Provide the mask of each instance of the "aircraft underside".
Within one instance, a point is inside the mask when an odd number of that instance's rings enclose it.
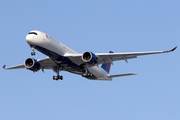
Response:
[[[76,74],[82,75],[82,76],[87,78],[90,79],[96,79],[98,78],[94,75],[90,73],[88,72],[90,71],[85,70],[83,66],[85,65],[77,65],[74,63],[68,58],[60,55],[54,52],[42,47],[35,45],[31,46],[33,45],[30,46],[32,47],[44,54],[50,57],[57,65],[58,66],[55,66],[53,70],[57,73],[57,76],[53,76],[53,79],[57,80],[60,79],[62,80],[62,76],[59,76],[59,72],[62,71],[66,71]]]

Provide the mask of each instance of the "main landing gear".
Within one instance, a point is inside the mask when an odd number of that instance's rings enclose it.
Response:
[[[32,57],[34,54],[35,56],[34,48],[33,46],[32,49],[33,52],[31,52]]]
[[[59,80],[59,79],[63,80],[63,76],[57,75],[59,76],[53,76],[53,80]]]
[[[59,73],[60,70],[58,68],[57,72],[57,76],[53,76],[53,80],[59,80],[59,79],[63,80],[63,76],[60,76]]]

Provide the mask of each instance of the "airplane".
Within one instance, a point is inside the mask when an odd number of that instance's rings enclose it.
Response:
[[[35,54],[35,49],[49,57],[42,59],[35,59],[31,57],[27,58],[23,64],[11,67],[6,68],[6,64],[2,67],[7,70],[12,69],[16,69],[25,68],[34,72],[36,72],[40,70],[41,69],[44,73],[44,69],[52,69],[58,75],[54,76],[53,75],[53,80],[59,80],[59,79],[63,80],[63,76],[59,75],[60,71],[67,71],[76,74],[81,75],[81,76],[91,80],[99,80],[112,81],[112,78],[125,76],[136,75],[135,73],[120,74],[114,75],[109,75],[111,64],[115,61],[123,60],[128,63],[128,59],[138,58],[136,57],[138,56],[156,54],[164,53],[168,53],[174,51],[177,47],[177,46],[170,50],[164,51],[141,52],[117,53],[113,53],[111,50],[109,53],[94,53],[90,51],[87,51],[82,54],[80,54],[56,40],[47,34],[40,31],[34,30],[28,33],[26,37],[26,40],[32,50],[31,55],[34,56]],[[98,65],[103,64],[100,66]]]

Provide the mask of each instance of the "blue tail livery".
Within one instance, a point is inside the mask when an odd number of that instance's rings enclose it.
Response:
[[[108,73],[110,72],[111,64],[113,63],[109,62],[107,63],[103,63],[101,67]],[[110,51],[109,53],[115,53],[111,51]]]

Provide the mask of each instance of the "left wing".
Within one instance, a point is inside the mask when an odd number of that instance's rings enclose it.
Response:
[[[174,51],[177,47],[174,48],[170,50],[164,51],[159,51],[143,52],[139,52],[123,53],[95,53],[95,54],[98,58],[99,61],[98,64],[106,63],[120,60],[125,60],[127,62],[128,59],[137,58],[137,56],[148,55],[155,54],[166,53]],[[75,63],[79,65],[86,63],[82,60],[82,55],[84,54],[68,54],[64,56],[67,57],[73,61]]]
[[[143,52],[139,52],[125,53],[107,53],[95,54],[100,58],[101,58],[100,64],[104,62],[102,61],[108,62],[121,60],[125,60],[127,63],[127,59],[137,58],[137,56],[147,55],[158,54],[162,53],[166,53],[174,51],[177,47],[174,48],[170,50],[164,51],[157,51]]]

